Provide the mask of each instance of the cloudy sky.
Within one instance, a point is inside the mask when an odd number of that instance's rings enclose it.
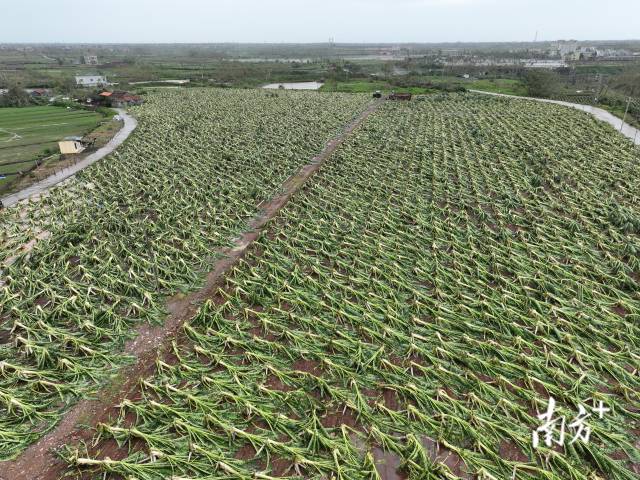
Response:
[[[0,42],[325,42],[331,36],[338,42],[440,42],[463,41],[532,41],[537,30],[539,39],[548,40],[571,38],[583,40],[640,38],[640,0],[318,0],[137,0],[110,0],[106,2],[85,2],[77,0],[32,0],[28,1],[0,0]]]

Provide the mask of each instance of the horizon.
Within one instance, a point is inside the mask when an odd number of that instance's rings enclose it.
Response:
[[[627,0],[610,0],[603,9],[602,2],[595,0],[571,0],[561,3],[554,0],[398,0],[325,0],[320,9],[294,0],[274,0],[269,3],[252,0],[220,0],[213,4],[204,0],[183,0],[180,5],[164,0],[113,0],[107,15],[95,19],[75,2],[64,0],[53,2],[35,0],[27,4],[13,4],[3,12],[3,29],[0,33],[0,44],[316,44],[335,38],[337,44],[438,44],[461,43],[532,43],[535,37],[540,43],[566,38],[581,41],[632,41],[638,39],[637,27],[623,19],[640,17],[640,3]]]
[[[475,45],[510,44],[529,44],[533,45],[538,44],[575,41],[583,43],[590,42],[616,42],[627,43],[640,42],[640,37],[636,38],[588,38],[584,39],[570,38],[561,38],[535,41],[519,40],[510,41],[506,40],[496,41],[462,41],[396,42],[392,41],[380,42],[373,41],[361,42],[342,42],[338,41],[332,42],[335,46],[354,45],[369,45],[373,46],[382,45],[424,45],[471,44]],[[191,42],[182,42],[178,41],[168,42],[159,42],[149,41],[147,42],[0,42],[0,45],[199,45],[203,46],[216,45],[325,45],[329,43],[328,41],[311,41],[303,42],[285,41],[279,42],[267,41],[263,42],[247,41]]]

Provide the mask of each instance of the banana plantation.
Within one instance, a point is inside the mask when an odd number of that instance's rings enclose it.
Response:
[[[64,412],[80,398],[93,393],[129,359],[121,354],[125,341],[132,337],[138,324],[163,322],[166,297],[199,287],[216,259],[217,252],[247,227],[245,222],[257,213],[260,203],[277,194],[283,181],[301,167],[370,102],[366,96],[280,92],[274,95],[255,90],[193,89],[155,93],[144,106],[133,109],[140,123],[133,136],[117,152],[40,198],[0,211],[0,460],[10,460],[56,425]]]
[[[633,480],[640,471],[640,152],[614,130],[583,113],[558,106],[461,94],[427,96],[423,101],[382,103],[284,207],[217,291],[183,327],[168,354],[157,356],[155,373],[142,381],[137,394],[119,403],[111,421],[99,423],[92,442],[70,442],[60,453],[72,478],[123,479],[461,479]],[[29,208],[5,213],[4,255],[45,230],[52,233],[5,270],[2,306],[6,341],[2,348],[0,443],[4,457],[13,456],[56,421],[64,405],[95,386],[136,322],[163,321],[161,294],[194,287],[213,249],[238,233],[258,202],[274,193],[283,179],[368,101],[362,97],[284,96],[267,100],[257,93],[249,103],[240,95],[226,92],[206,99],[166,93],[137,112],[143,127],[117,157],[83,174],[74,184]],[[551,398],[557,407],[546,431],[540,429]],[[554,428],[568,437],[531,441]],[[591,414],[593,405],[606,406],[606,414]]]

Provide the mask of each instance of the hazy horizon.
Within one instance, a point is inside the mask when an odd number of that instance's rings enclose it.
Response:
[[[18,42],[0,41],[0,45],[284,45],[321,45],[329,43],[325,40],[324,42],[320,41],[297,42],[289,41],[274,42],[236,41],[186,42],[175,41],[171,42],[152,41],[144,42],[86,42],[82,41],[70,42],[55,42],[57,41],[45,42],[32,41]],[[487,44],[532,44],[535,42],[524,40],[517,40],[511,41],[507,40],[497,41],[470,41],[426,42],[400,42],[392,41],[384,42],[380,41],[356,42],[341,42],[337,41],[333,42],[336,45],[439,45],[472,44],[480,45]],[[589,38],[585,39],[571,38],[557,38],[545,40],[539,40],[534,43],[545,43],[561,41],[576,41],[581,43],[590,42],[640,42],[640,37],[636,38]]]
[[[495,43],[532,42],[537,35],[538,42],[572,38],[580,41],[635,40],[640,36],[638,25],[624,19],[640,17],[640,2],[628,0],[609,0],[604,8],[598,0],[536,0],[325,0],[316,7],[309,2],[290,0],[276,0],[269,2],[254,0],[218,0],[214,3],[203,0],[183,0],[179,3],[165,0],[112,0],[109,5],[93,8],[68,0],[50,1],[35,0],[24,4],[13,3],[4,9],[0,43],[73,43],[82,44],[181,43],[185,44],[230,43],[322,43],[333,37],[336,43]]]

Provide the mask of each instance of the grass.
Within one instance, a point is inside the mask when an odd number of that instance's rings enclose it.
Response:
[[[624,118],[626,123],[636,128],[640,128],[640,118],[637,118],[627,112],[626,117],[625,116],[625,108],[621,107],[613,107],[608,105],[602,104],[598,104],[597,106],[609,112],[622,120]]]
[[[523,96],[527,96],[527,90],[525,85],[520,80],[504,78],[486,78],[480,79],[472,78],[468,79],[452,76],[431,76],[426,79],[436,85],[447,84],[451,86],[461,86],[467,89],[473,89],[497,93],[512,95]]]
[[[83,135],[96,127],[102,117],[100,114],[83,110],[69,109],[51,106],[37,106],[22,108],[0,108],[0,174],[29,170],[38,159],[57,150],[57,142],[66,136]],[[5,189],[17,177],[10,177],[0,181],[0,190]],[[25,162],[20,164],[6,165],[14,162]]]
[[[327,81],[320,89],[320,91],[355,93],[363,93],[374,92],[378,90],[383,91],[389,90],[392,88],[390,84],[384,81],[376,81],[357,80],[353,81]]]
[[[492,92],[520,96],[527,96],[528,92],[526,87],[520,80],[506,79],[478,79],[470,82],[469,86],[466,88]]]
[[[361,93],[371,93],[376,91],[380,91],[384,93],[390,93],[391,91],[412,93],[413,94],[424,94],[435,93],[435,89],[417,86],[403,86],[393,85],[387,82],[379,80],[374,81],[360,80],[359,81],[337,82],[330,81],[324,84],[319,91],[332,92]]]
[[[407,86],[395,85],[391,82],[381,80],[327,81],[319,91],[357,93],[364,93],[373,92],[379,90],[384,93],[388,93],[393,90],[394,91],[409,92],[415,94],[427,94],[436,92],[440,87],[445,86],[452,88],[461,87],[511,95],[523,96],[527,95],[527,90],[523,83],[518,80],[510,79],[466,79],[457,77],[425,76],[416,80],[426,83],[431,83],[437,88],[430,88],[426,86],[412,85],[408,84]]]
[[[94,130],[86,136],[90,140],[94,140],[94,148],[99,148],[103,146],[119,131],[123,124],[123,122],[112,119],[108,121],[101,124]]]

